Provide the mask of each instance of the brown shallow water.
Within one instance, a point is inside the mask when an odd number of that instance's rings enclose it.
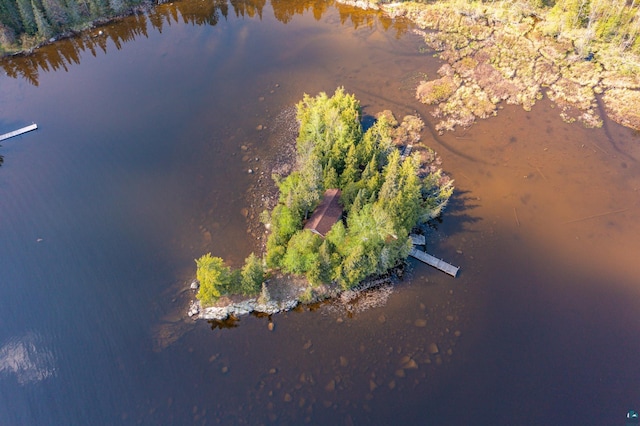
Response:
[[[289,2],[261,5],[183,2],[161,7],[158,14],[133,18],[103,28],[108,37],[66,42],[45,48],[25,62],[10,65],[31,78],[0,76],[0,132],[34,121],[42,127],[37,132],[3,143],[0,181],[0,424],[300,424],[547,424],[622,425],[627,410],[640,407],[640,340],[640,242],[640,136],[610,122],[605,132],[563,123],[550,103],[542,101],[530,112],[508,107],[470,129],[440,136],[426,129],[423,140],[441,154],[444,168],[456,179],[456,197],[429,237],[429,251],[463,268],[457,280],[417,263],[392,293],[377,294],[383,305],[364,310],[335,303],[273,316],[274,330],[269,332],[266,318],[247,317],[228,330],[183,318],[188,293],[180,293],[194,273],[193,259],[208,250],[238,264],[256,244],[241,210],[247,207],[246,193],[263,174],[261,161],[277,149],[284,135],[273,121],[307,92],[332,91],[341,84],[360,99],[366,115],[390,108],[399,116],[417,111],[428,121],[428,108],[413,100],[412,85],[421,71],[433,75],[439,62],[420,52],[420,39],[385,20],[347,8]]]

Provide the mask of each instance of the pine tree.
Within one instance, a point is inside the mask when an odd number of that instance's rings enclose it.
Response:
[[[338,188],[339,186],[339,179],[337,173],[333,165],[331,160],[325,168],[323,172],[323,185],[325,189]]]
[[[15,1],[11,0],[0,0],[0,23],[3,24],[6,29],[11,29],[12,31],[13,37],[9,37],[9,33],[7,30],[7,37],[14,38],[16,34],[19,34],[24,31],[21,14]]]
[[[87,0],[63,0],[64,8],[67,13],[70,25],[73,25],[81,21],[83,16],[87,16],[89,13],[89,6]]]
[[[252,253],[245,259],[245,263],[241,272],[241,287],[243,294],[255,294],[259,292],[264,280],[264,269],[262,265],[262,260]]]
[[[342,187],[355,182],[359,179],[359,167],[358,160],[356,154],[356,149],[355,145],[351,145],[346,156],[345,165],[344,171],[340,177],[340,182]]]
[[[29,0],[17,0],[17,4],[22,21],[22,25],[26,34],[31,35],[36,35],[38,28],[35,19],[31,1]]]
[[[38,29],[38,33],[42,38],[47,39],[53,34],[53,32],[50,24],[41,9],[36,5],[35,1],[32,0],[31,4],[34,15],[34,18]]]
[[[107,0],[89,0],[90,16],[95,18],[100,17],[107,15],[109,8]]]
[[[125,0],[109,0],[108,2],[111,9],[112,10],[117,14],[119,14],[126,10],[126,4]]]
[[[230,268],[225,265],[223,259],[211,256],[211,253],[209,253],[196,260],[197,269],[196,276],[200,284],[197,297],[203,305],[211,304],[217,300],[225,290],[230,286],[231,280],[231,273]]]
[[[65,5],[59,2],[61,0],[42,0],[42,5],[49,22],[58,29],[64,28],[64,25],[68,24],[70,21],[69,15],[65,9]]]

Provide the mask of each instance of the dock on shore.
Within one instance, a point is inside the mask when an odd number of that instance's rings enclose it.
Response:
[[[458,272],[460,268],[449,264],[444,261],[424,252],[413,247],[410,252],[409,255],[452,276],[456,277]]]
[[[37,124],[33,124],[14,131],[1,135],[0,136],[0,141],[1,141],[32,131],[37,129],[38,128]]]
[[[426,238],[424,235],[414,234],[410,234],[410,237],[414,246],[417,245],[426,245]]]
[[[403,160],[407,158],[410,154],[412,150],[413,146],[414,145],[409,144],[403,148],[401,154],[401,160]]]

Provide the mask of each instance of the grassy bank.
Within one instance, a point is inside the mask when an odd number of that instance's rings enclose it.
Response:
[[[528,110],[545,95],[558,105],[562,118],[567,121],[579,121],[590,127],[602,126],[602,109],[613,120],[623,125],[640,130],[640,95],[640,3],[635,1],[566,0],[552,1],[531,0],[511,1],[487,1],[447,0],[424,3],[409,2],[378,5],[392,17],[406,17],[419,26],[427,44],[447,63],[433,76],[419,85],[416,95],[422,102],[436,106],[431,113],[441,120],[436,127],[441,132],[471,125],[477,118],[485,118],[497,113],[500,102],[519,105]],[[598,97],[603,101],[601,109]]]

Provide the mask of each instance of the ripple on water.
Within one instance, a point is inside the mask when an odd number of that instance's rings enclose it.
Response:
[[[55,359],[51,351],[42,344],[42,340],[39,334],[33,332],[29,332],[22,336],[9,339],[0,349],[0,376],[8,376],[15,375],[17,381],[22,385],[41,381],[56,375],[55,364]]]

